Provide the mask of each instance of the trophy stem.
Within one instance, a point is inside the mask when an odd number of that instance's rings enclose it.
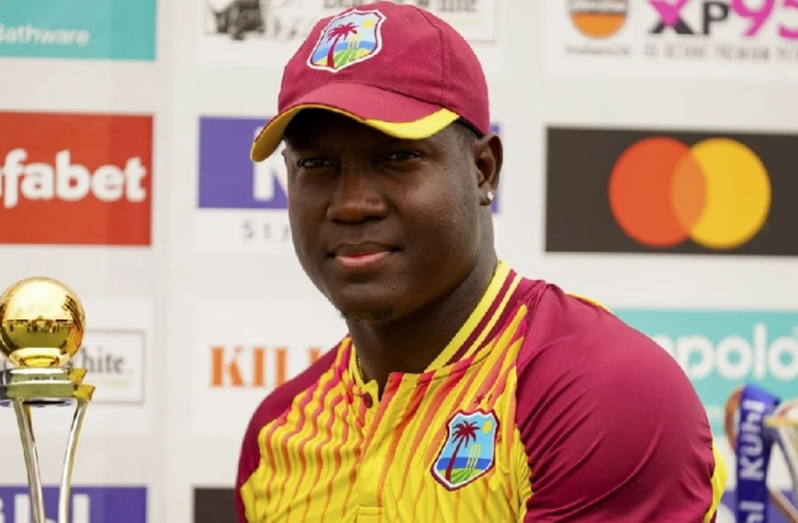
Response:
[[[37,451],[33,433],[30,406],[17,398],[13,402],[18,422],[26,464],[29,488],[30,500],[34,523],[46,523],[43,499],[43,492]]]
[[[81,429],[88,402],[84,400],[77,400],[77,406],[69,434],[65,456],[59,493],[58,514],[58,523],[69,523],[70,515],[71,483],[76,451]]]

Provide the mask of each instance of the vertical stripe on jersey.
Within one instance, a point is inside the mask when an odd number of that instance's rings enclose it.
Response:
[[[349,480],[346,494],[343,501],[341,517],[343,519],[346,514],[350,498],[356,482],[358,466],[357,466],[361,459],[364,450],[362,432],[365,421],[366,409],[364,401],[358,401],[356,421],[358,428],[358,432],[354,437],[357,450],[354,456],[355,463],[349,466]]]
[[[310,418],[303,417],[297,425],[294,436],[299,440],[297,444],[289,446],[289,465],[295,465],[299,473],[290,473],[295,468],[289,468],[286,475],[289,479],[282,492],[294,492],[287,500],[287,517],[290,518],[291,508],[294,500],[308,473],[306,460],[304,452],[305,445],[319,435],[320,418],[323,412],[329,412],[333,406],[329,405],[334,396],[328,393],[337,383],[333,372],[326,372],[320,380],[318,385],[307,407],[314,406]]]
[[[333,437],[332,427],[335,420],[341,417],[343,411],[346,407],[343,394],[337,394],[327,410],[326,408],[319,419],[320,425],[323,421],[324,430],[326,436],[316,448],[315,457],[317,464],[316,468],[312,485],[319,482],[323,470],[329,470],[331,464],[325,461],[321,451],[325,447],[330,443]],[[307,515],[312,501],[312,491],[309,489],[305,499],[305,509],[302,518],[303,521],[307,519]],[[326,415],[326,420],[322,417]]]
[[[281,451],[278,455],[279,458],[275,464],[275,470],[279,470],[286,477],[291,478],[292,465],[291,464],[291,456],[289,450],[288,441],[297,434],[304,428],[306,419],[305,415],[305,411],[315,395],[317,395],[322,388],[321,383],[305,393],[296,410],[292,411],[295,415],[293,421],[289,415],[291,430],[285,432],[280,441],[279,447]],[[279,510],[282,506],[283,501],[287,488],[282,488],[274,510]],[[289,505],[291,500],[288,499]],[[293,481],[289,478],[289,482]]]
[[[491,330],[497,323],[504,314],[507,303],[517,287],[522,278],[510,270],[510,273],[505,280],[493,301],[493,302],[478,326],[474,329],[469,337],[452,357],[449,362],[451,364],[469,357],[481,348]]]
[[[508,389],[509,376],[515,369],[515,357],[508,357],[512,353],[517,353],[523,340],[523,333],[517,327],[523,320],[526,314],[526,308],[522,307],[516,314],[505,333],[493,341],[486,350],[494,351],[503,346],[497,362],[494,366],[489,377],[476,391],[475,397],[483,396],[492,391],[492,396],[487,408],[493,408],[496,401]]]
[[[400,423],[394,430],[393,436],[389,445],[388,455],[379,476],[378,495],[379,505],[382,506],[384,502],[383,496],[385,487],[385,483],[390,471],[392,465],[397,462],[395,459],[400,444],[408,427],[416,417],[419,408],[422,404],[423,399],[430,385],[430,380],[425,380],[422,384],[416,386],[412,395],[402,415]],[[417,434],[423,432],[419,430]]]
[[[340,421],[342,432],[339,439],[332,452],[334,460],[332,466],[332,472],[343,470],[343,461],[342,450],[346,445],[350,443],[349,435],[351,423],[350,418],[352,414],[349,406],[347,402],[343,402],[340,411],[340,416],[336,416],[335,419]],[[329,482],[327,488],[322,515],[322,523],[323,523],[328,513],[328,509],[334,495],[333,490],[333,483]],[[359,451],[357,448],[354,454],[355,458],[359,455]],[[359,440],[357,437],[355,441]]]

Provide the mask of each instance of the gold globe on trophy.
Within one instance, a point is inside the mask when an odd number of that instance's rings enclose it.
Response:
[[[83,309],[74,292],[58,281],[47,278],[30,278],[19,282],[8,289],[0,298],[0,351],[18,368],[39,368],[60,367],[66,365],[77,352],[80,347],[84,333],[85,317]]]
[[[60,485],[57,523],[68,523],[69,517],[71,479],[78,439],[86,408],[92,397],[95,387],[82,383],[87,370],[67,366],[80,348],[85,330],[85,315],[81,304],[74,292],[61,282],[50,278],[36,277],[19,281],[7,289],[0,297],[0,352],[14,367],[0,372],[0,406],[14,405],[25,457],[33,519],[34,523],[46,523],[41,478],[30,410],[31,406],[56,406],[77,404],[69,434]]]

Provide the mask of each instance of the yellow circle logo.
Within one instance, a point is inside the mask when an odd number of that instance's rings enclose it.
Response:
[[[767,219],[771,202],[771,186],[767,171],[759,157],[742,143],[726,138],[714,138],[703,140],[690,147],[674,139],[665,137],[654,137],[639,141],[624,151],[615,164],[609,181],[609,201],[614,218],[627,235],[643,245],[658,248],[672,247],[688,239],[707,248],[715,250],[733,249],[746,243],[758,233]]]

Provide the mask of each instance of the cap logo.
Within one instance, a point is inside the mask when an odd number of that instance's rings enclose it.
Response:
[[[314,69],[336,72],[354,64],[370,59],[378,54],[382,46],[381,32],[380,28],[385,18],[383,14],[375,10],[363,11],[353,10],[336,17],[331,20],[324,29],[307,62],[308,66]]]

